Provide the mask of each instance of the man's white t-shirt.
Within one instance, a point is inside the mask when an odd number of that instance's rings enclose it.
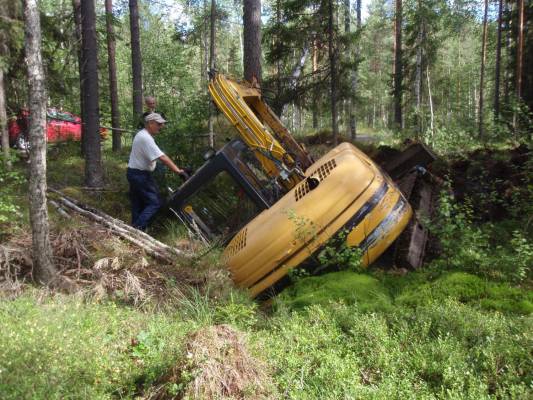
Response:
[[[164,154],[157,145],[153,137],[146,129],[141,129],[135,136],[132,144],[132,148],[128,164],[128,167],[131,168],[148,171],[154,171],[156,164],[156,160]]]

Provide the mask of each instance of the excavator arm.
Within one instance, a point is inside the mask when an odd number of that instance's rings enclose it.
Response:
[[[313,163],[312,159],[294,139],[269,107],[262,99],[259,89],[247,83],[239,83],[215,72],[210,79],[209,88],[210,93],[215,103],[237,130],[241,138],[251,150],[268,176],[278,181],[286,190],[290,190],[305,178],[304,171]]]

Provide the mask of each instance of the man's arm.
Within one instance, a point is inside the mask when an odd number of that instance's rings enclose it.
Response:
[[[182,174],[184,171],[175,165],[175,163],[166,155],[164,154],[158,158],[165,164],[169,169],[178,174]]]

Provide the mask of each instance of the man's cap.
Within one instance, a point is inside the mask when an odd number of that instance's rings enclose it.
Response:
[[[168,122],[164,119],[163,119],[161,115],[157,113],[150,113],[144,118],[145,122],[154,121],[155,121],[158,123],[165,123]]]

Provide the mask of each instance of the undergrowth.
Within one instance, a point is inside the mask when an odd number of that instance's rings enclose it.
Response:
[[[203,287],[183,290],[177,270],[165,273],[163,295],[168,297],[166,303],[149,299],[140,303],[126,302],[119,294],[100,297],[83,293],[64,295],[29,287],[15,299],[0,301],[0,399],[147,399],[163,387],[170,396],[186,392],[185,388],[201,372],[192,369],[173,382],[161,380],[190,359],[185,345],[187,337],[205,327],[229,325],[238,333],[248,336],[251,354],[264,362],[280,397],[290,399],[402,399],[407,398],[426,399],[445,398],[468,399],[527,399],[533,396],[533,364],[530,357],[533,344],[533,295],[531,290],[533,257],[530,208],[531,189],[526,186],[518,194],[508,217],[502,220],[481,220],[475,209],[485,205],[458,201],[447,194],[443,195],[431,233],[438,238],[437,255],[424,270],[399,275],[383,270],[362,271],[354,260],[356,254],[339,252],[327,247],[320,254],[323,264],[335,264],[341,271],[313,277],[293,273],[294,284],[273,301],[273,307],[250,300],[245,293],[231,288],[221,270],[205,268],[217,263],[217,249],[194,263],[193,268],[206,270]],[[123,212],[125,197],[119,192],[91,195],[91,201],[107,203],[111,214]],[[66,156],[64,162],[50,173],[54,182],[62,182],[75,194],[82,195],[81,181],[60,175],[60,168],[68,168]],[[90,260],[117,257],[112,243],[102,244]],[[173,225],[165,238],[172,242],[179,241],[181,229]],[[19,178],[2,175],[11,186],[0,189],[16,197],[14,182]],[[120,157],[108,164],[118,166],[113,181],[123,179]],[[495,202],[494,194],[482,201]],[[65,229],[77,228],[72,220]],[[3,196],[5,204],[17,204]],[[150,276],[156,269],[144,271]]]

